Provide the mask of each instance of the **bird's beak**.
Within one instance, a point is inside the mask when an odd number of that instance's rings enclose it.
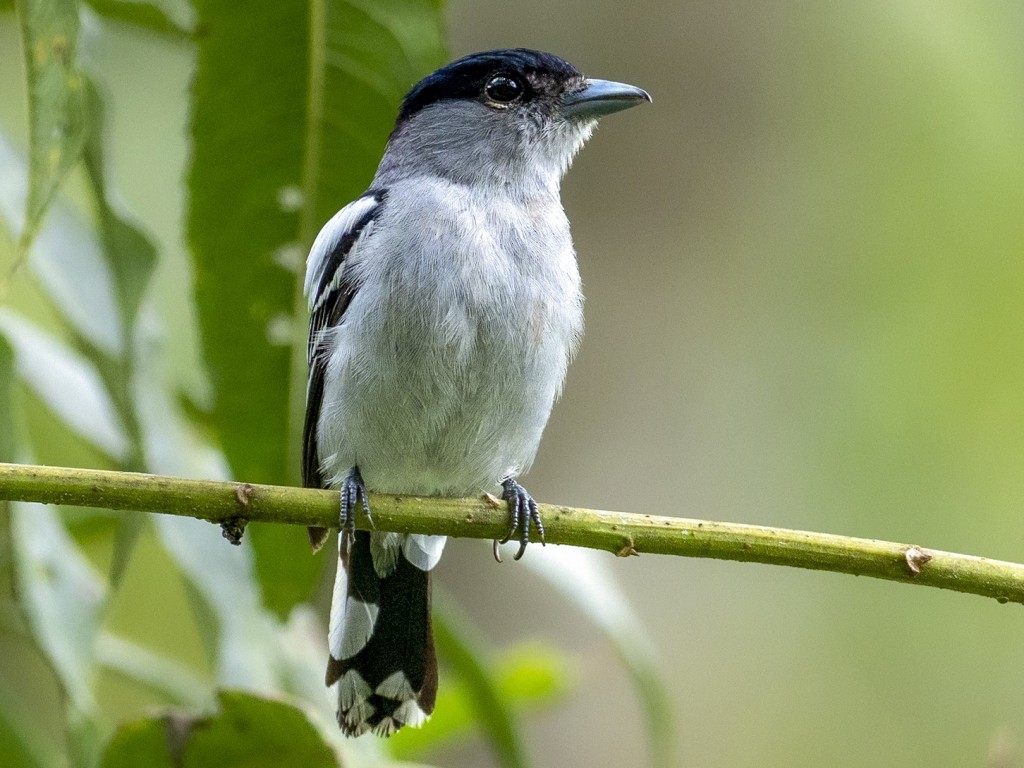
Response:
[[[593,119],[632,107],[643,102],[652,102],[651,96],[645,91],[635,86],[616,82],[594,79],[587,79],[583,90],[567,93],[562,96],[562,113],[567,117]]]

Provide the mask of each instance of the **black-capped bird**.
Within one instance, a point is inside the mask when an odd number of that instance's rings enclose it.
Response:
[[[645,91],[629,85],[587,78],[561,57],[517,48],[472,54],[441,68],[415,85],[405,98],[370,190],[337,213],[321,230],[309,254],[305,282],[311,312],[303,467],[305,485],[341,490],[339,564],[331,609],[327,685],[338,685],[338,723],[347,735],[390,735],[405,725],[421,725],[434,709],[438,677],[431,627],[429,573],[441,557],[445,537],[354,530],[354,511],[360,503],[369,516],[367,491],[434,496],[468,496],[501,489],[511,515],[509,538],[518,538],[520,557],[533,531],[544,536],[536,503],[516,479],[529,468],[583,329],[581,286],[569,225],[559,197],[560,180],[601,116],[651,100]],[[322,546],[327,531],[310,529],[313,546]]]

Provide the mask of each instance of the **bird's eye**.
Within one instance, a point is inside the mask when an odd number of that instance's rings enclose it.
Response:
[[[507,75],[496,75],[489,80],[485,86],[484,93],[487,99],[496,104],[509,104],[521,98],[525,89],[521,81],[514,77]]]

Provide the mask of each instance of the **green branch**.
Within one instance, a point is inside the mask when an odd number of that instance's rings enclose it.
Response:
[[[762,563],[844,573],[940,588],[1024,604],[1024,565],[891,542],[793,530],[641,514],[601,511],[541,504],[547,542],[599,549],[621,556],[650,553]],[[185,515],[218,523],[238,519],[299,525],[336,525],[339,497],[334,491],[184,479],[143,474],[0,463],[0,500],[62,504]],[[504,505],[491,498],[449,499],[373,494],[373,527],[380,530],[491,539],[505,535],[509,517]],[[356,525],[366,527],[368,522],[360,516]]]

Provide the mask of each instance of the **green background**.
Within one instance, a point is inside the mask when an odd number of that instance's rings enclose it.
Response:
[[[631,82],[650,90],[655,104],[607,119],[563,184],[587,294],[587,334],[526,485],[541,500],[591,507],[731,520],[874,537],[1019,561],[1024,555],[1024,4],[1000,2],[717,3],[493,2],[458,0],[447,5],[451,53],[521,45],[559,52],[592,76]],[[1015,605],[867,580],[759,566],[643,556],[612,563],[633,605],[653,637],[673,698],[678,764],[704,767],[918,765],[1016,766],[1024,754],[1024,617]],[[110,158],[116,186],[163,250],[151,294],[168,327],[187,330],[165,338],[172,372],[193,400],[207,399],[190,307],[192,279],[184,245],[183,196],[191,50],[113,26],[84,47],[112,93]],[[485,542],[453,542],[439,568],[439,580],[496,644],[538,636],[579,654],[575,689],[560,705],[525,717],[530,752],[538,766],[640,764],[647,748],[636,692],[603,637],[531,572],[513,565],[494,566]],[[182,586],[161,577],[160,548],[145,536],[112,616],[131,618],[138,639],[194,665],[200,657]],[[23,142],[25,109],[19,68],[0,64],[0,129]],[[485,747],[472,742],[431,759],[438,765],[481,766],[493,760]],[[2,301],[47,324],[47,311],[24,279]],[[149,700],[145,692],[112,683],[111,706],[134,717]],[[0,18],[0,51],[7,63],[17,49],[16,31],[8,14]],[[60,444],[60,431],[38,415],[33,427]]]

